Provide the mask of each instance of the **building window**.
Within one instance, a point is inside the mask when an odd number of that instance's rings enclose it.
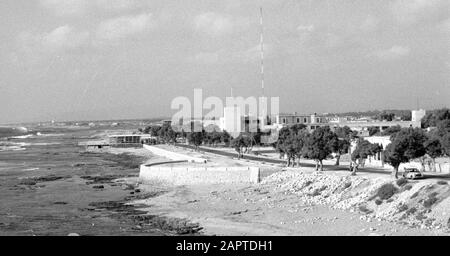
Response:
[[[300,118],[297,118],[297,123],[300,123]]]
[[[286,118],[283,118],[282,121],[284,125],[286,122]]]
[[[307,118],[304,118],[304,123],[307,123]]]

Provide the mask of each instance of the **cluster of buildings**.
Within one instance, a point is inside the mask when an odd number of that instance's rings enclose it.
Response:
[[[402,128],[415,127],[421,127],[421,119],[427,114],[423,109],[411,111],[411,121],[394,120],[390,121],[386,121],[374,120],[370,118],[338,117],[331,117],[315,113],[313,114],[282,113],[271,116],[259,117],[249,114],[242,114],[240,107],[224,107],[223,117],[216,119],[202,120],[198,119],[184,120],[180,120],[177,125],[185,126],[194,122],[204,128],[209,126],[213,126],[221,131],[225,130],[231,134],[238,134],[242,132],[257,131],[279,131],[280,129],[291,125],[302,124],[306,126],[308,130],[312,131],[323,126],[328,126],[332,129],[346,126],[355,131],[361,136],[368,136],[370,127],[377,127],[381,132],[393,126],[399,126]],[[170,120],[165,120],[164,123],[170,123]]]

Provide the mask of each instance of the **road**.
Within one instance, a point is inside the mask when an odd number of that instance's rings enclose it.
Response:
[[[244,159],[261,162],[267,163],[280,164],[285,164],[286,162],[285,160],[254,156],[245,154],[242,158]],[[199,150],[203,152],[215,154],[224,156],[237,158],[238,157],[237,153],[228,152],[220,150],[210,148],[206,147],[199,147]],[[372,173],[386,175],[391,175],[390,171],[375,168],[367,167],[358,169],[358,172],[367,173]],[[430,179],[450,180],[450,174],[424,174],[424,179]],[[324,171],[328,170],[333,171],[344,171],[349,172],[348,166],[344,166],[326,165],[324,163]],[[191,145],[181,144],[176,143],[176,146],[191,149],[195,149],[195,147]],[[301,162],[299,166],[308,167],[315,167],[315,164]],[[399,175],[401,175],[402,171],[399,171]]]

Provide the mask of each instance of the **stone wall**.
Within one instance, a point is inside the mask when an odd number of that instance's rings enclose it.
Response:
[[[143,183],[150,181],[160,181],[174,184],[175,185],[211,184],[232,183],[258,183],[260,180],[260,167],[179,167],[149,166],[141,165],[139,177]]]

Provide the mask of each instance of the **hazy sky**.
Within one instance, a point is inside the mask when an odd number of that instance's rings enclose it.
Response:
[[[222,97],[229,96],[230,87],[234,87],[234,95],[248,96],[260,94],[259,37],[259,6],[263,7],[264,12],[266,52],[265,67],[266,95],[280,97],[280,110],[284,112],[334,112],[376,109],[410,109],[416,107],[416,98],[420,96],[420,106],[426,108],[449,106],[450,90],[450,0],[394,0],[390,1],[342,0],[261,0],[257,1],[169,0],[140,1],[134,0],[0,0],[0,123],[45,120],[136,118],[171,115],[170,102],[176,96],[193,97],[193,88],[203,88],[205,96],[212,95]]]

